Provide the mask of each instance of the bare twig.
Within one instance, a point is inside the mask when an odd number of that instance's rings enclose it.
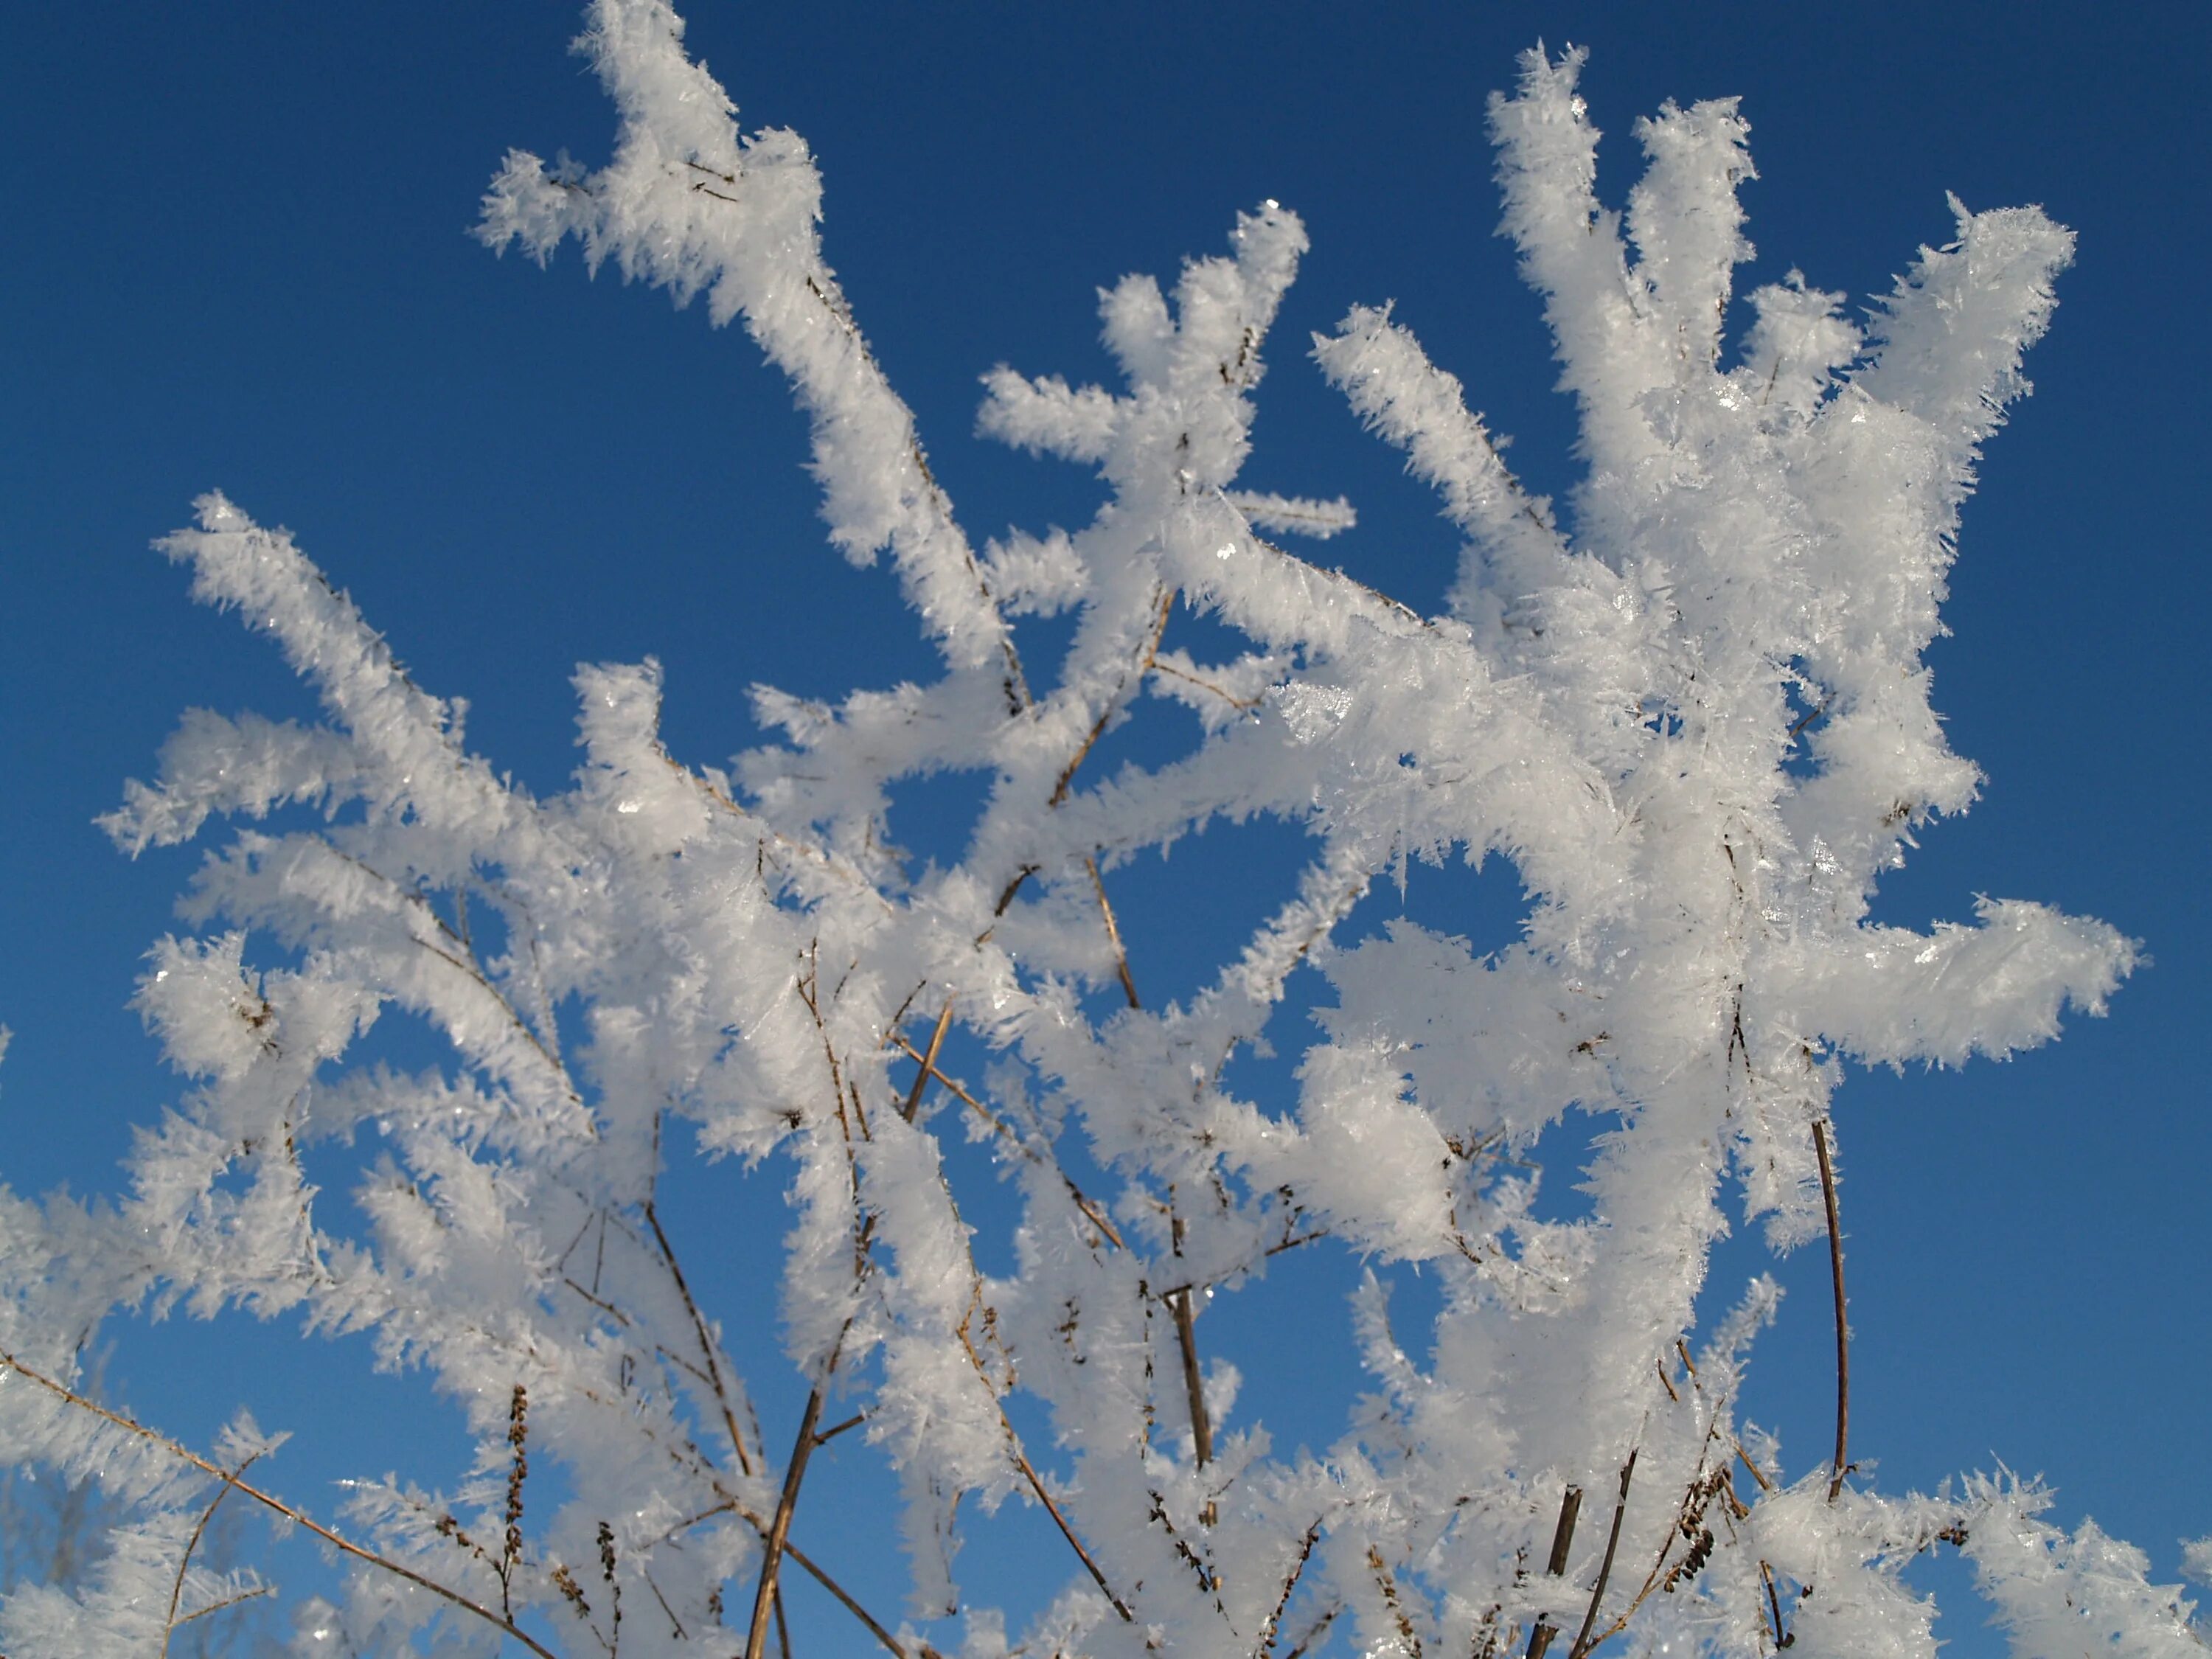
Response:
[[[779,1571],[799,1490],[810,1457],[817,1443],[816,1434],[827,1385],[827,1377],[811,1391],[790,1457],[778,1504],[764,1540],[763,1565],[744,1659],[763,1659],[769,1620],[777,1598]]]
[[[1299,1640],[1285,1656],[1285,1659],[1303,1659],[1325,1635],[1343,1610],[1341,1602],[1333,1605],[1323,1612]]]
[[[1085,863],[1093,885],[1109,941],[1114,953],[1116,971],[1130,1007],[1135,1009],[1142,1006],[1134,986],[1127,952],[1112,907],[1107,896],[1095,858],[1086,855]]]
[[[276,1594],[276,1586],[263,1584],[197,1608],[175,1620],[178,1627],[248,1601],[271,1596]]]
[[[336,1533],[278,1497],[252,1485],[174,1440],[85,1397],[26,1365],[9,1352],[0,1351],[0,1364],[64,1400],[167,1451],[320,1538],[345,1554],[406,1580],[498,1628],[541,1659],[558,1659],[556,1656],[507,1619],[452,1589]]]
[[[1303,1535],[1298,1553],[1285,1579],[1275,1606],[1263,1624],[1259,1653],[1262,1656],[1273,1652],[1281,1619],[1310,1559],[1321,1533],[1322,1519],[1317,1517]]]
[[[1409,1655],[1411,1659],[1421,1659],[1423,1649],[1419,1635],[1401,1602],[1394,1577],[1378,1548],[1370,1544],[1367,1552],[1368,1564],[1397,1630],[1401,1651]]]
[[[643,1206],[643,1212],[684,1305],[691,1320],[707,1371],[707,1379],[714,1395],[742,1474],[750,1478],[754,1472],[722,1376],[714,1343],[689,1286],[670,1240],[659,1220],[653,1200],[649,1196]],[[654,1121],[654,1168],[658,1170],[661,1120],[657,1113]]]
[[[925,1064],[923,1075],[933,1078],[1031,1161],[1049,1165],[1058,1173],[1073,1203],[1092,1225],[1117,1249],[1124,1248],[1124,1242],[1110,1218],[1076,1183],[1047,1147],[1043,1152],[999,1115],[976,1099],[965,1087],[931,1064]],[[894,1033],[893,1042],[909,1056],[921,1061],[923,1055],[901,1034]]]
[[[1773,1573],[1770,1564],[1763,1559],[1759,1561],[1759,1568],[1767,1594],[1778,1650],[1793,1646],[1796,1634],[1784,1632],[1782,1611]]]
[[[172,1635],[180,1623],[178,1610],[190,1561],[218,1506],[237,1483],[237,1479],[261,1455],[258,1450],[241,1462],[235,1471],[224,1474],[222,1484],[198,1518],[179,1562],[165,1621],[161,1652],[166,1659]]]
[[[1607,1588],[1620,1534],[1626,1504],[1639,1449],[1632,1448],[1620,1471],[1618,1498],[1607,1545],[1585,1618],[1570,1652],[1570,1659],[1584,1659],[1591,1646],[1590,1635]]]
[[[901,1115],[909,1123],[914,1121],[927,1084],[935,1069],[937,1058],[952,1017],[954,1003],[949,997],[935,1024],[926,1052],[920,1058],[920,1064],[908,1095],[901,1109]]]
[[[1583,1492],[1578,1486],[1570,1485],[1565,1488],[1547,1562],[1547,1575],[1555,1578],[1563,1576],[1566,1569]],[[1541,1659],[1558,1632],[1546,1614],[1540,1615],[1531,1633],[1525,1659]]]
[[[511,1595],[513,1572],[522,1553],[521,1522],[525,1509],[525,1489],[528,1471],[527,1448],[527,1393],[525,1385],[518,1382],[512,1389],[509,1424],[510,1468],[506,1497],[501,1557],[496,1567],[501,1587],[501,1612],[510,1619],[513,1615]]]
[[[1836,1336],[1838,1390],[1836,1437],[1828,1499],[1832,1504],[1839,1493],[1848,1467],[1847,1438],[1849,1415],[1849,1340],[1844,1267],[1837,1191],[1829,1142],[1830,1129],[1826,1120],[1818,1120],[1813,1127],[1829,1235]]]
[[[1770,1492],[1774,1490],[1773,1482],[1748,1455],[1740,1441],[1735,1442],[1735,1449],[1737,1455],[1762,1490]]]
[[[1136,668],[1117,685],[1076,750],[1060,774],[1047,804],[1056,810],[1068,798],[1073,779],[1095,744],[1104,732],[1122,702],[1122,695],[1131,682],[1154,666],[1154,659],[1171,613],[1176,592],[1171,586],[1156,589],[1158,614]]]
[[[1202,1379],[1194,1335],[1194,1320],[1192,1304],[1193,1291],[1188,1286],[1168,1298],[1178,1340],[1198,1465],[1202,1467],[1212,1461],[1212,1441],[1209,1414],[1205,1402]]]
[[[810,1576],[861,1622],[893,1654],[907,1659],[906,1650],[865,1607],[794,1541],[786,1539],[782,1554]],[[766,1539],[771,1523],[732,1497],[675,1525],[661,1536],[661,1542],[669,1542],[692,1527],[721,1514],[734,1514]],[[780,1579],[777,1595],[779,1616],[781,1611],[781,1587]]]
[[[827,1443],[831,1440],[866,1420],[866,1413],[857,1413],[826,1430],[820,1431],[815,1437],[815,1443],[817,1447]]]
[[[1237,710],[1247,711],[1261,707],[1264,698],[1240,698],[1218,684],[1163,662],[1155,660],[1148,665],[1152,672],[1179,679],[1218,696]]]
[[[1070,1526],[1043,1484],[1038,1474],[1018,1445],[1010,1443],[1010,1449],[1016,1466],[1092,1577],[1124,1622],[1134,1623],[1133,1615],[1127,1604],[1112,1589],[1108,1580]]]

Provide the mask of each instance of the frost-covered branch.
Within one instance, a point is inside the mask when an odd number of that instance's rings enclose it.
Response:
[[[1623,214],[1600,202],[1578,54],[1531,53],[1491,112],[1505,216],[1580,409],[1588,477],[1558,504],[1528,493],[1457,380],[1389,309],[1356,304],[1312,352],[1358,422],[1400,449],[1469,542],[1447,616],[1430,617],[1267,538],[1351,531],[1347,502],[1246,485],[1268,335],[1307,239],[1277,202],[1236,217],[1226,252],[1100,294],[1118,388],[998,366],[984,377],[983,434],[1097,474],[1091,523],[973,547],[823,255],[821,179],[795,134],[747,133],[664,0],[595,0],[580,44],[621,117],[604,167],[511,154],[484,201],[483,240],[547,260],[565,240],[750,331],[810,420],[830,542],[862,563],[885,550],[942,673],[820,704],[761,687],[762,744],[725,774],[666,750],[655,664],[578,669],[581,762],[570,788],[540,799],[503,778],[298,546],[216,495],[162,549],[283,651],[323,702],[315,727],[193,713],[106,825],[126,852],[220,835],[186,907],[200,936],[157,946],[139,1004],[187,1089],[132,1150],[130,1192],[110,1206],[0,1199],[0,1338],[25,1389],[0,1389],[0,1443],[10,1457],[77,1471],[111,1458],[126,1518],[97,1590],[11,1595],[0,1640],[58,1654],[145,1646],[144,1608],[234,1595],[191,1571],[210,1477],[313,1528],[361,1565],[339,1616],[357,1650],[404,1651],[442,1601],[536,1652],[706,1653],[763,1655],[794,1562],[892,1653],[936,1651],[849,1594],[837,1537],[792,1540],[811,1455],[850,1429],[897,1490],[916,1620],[971,1614],[972,1654],[1008,1650],[955,1577],[965,1516],[1019,1505],[1067,1577],[1029,1613],[1031,1652],[1239,1655],[1635,1650],[1932,1655],[1931,1610],[1900,1576],[1921,1549],[1961,1547],[2027,1655],[2076,1607],[2121,1651],[2193,1650],[2191,1613],[2122,1545],[2044,1527],[2033,1489],[1977,1479],[1933,1497],[1881,1495],[1850,1476],[1834,1126],[1843,1060],[1959,1064],[2049,1041],[2065,1008],[2098,1014],[2140,955],[2119,931],[2012,899],[1920,933],[1869,922],[1875,887],[1931,820],[1971,805],[1980,775],[1947,745],[1924,664],[1976,456],[2013,398],[2072,242],[2035,209],[1960,215],[1957,242],[1923,252],[1865,337],[1802,277],[1756,291],[1739,349],[1723,337],[1752,165],[1733,101],[1667,107],[1636,129],[1649,163]],[[475,1462],[436,1488],[395,1477],[356,1486],[350,1543],[244,1480],[245,1444],[202,1459],[71,1388],[76,1351],[112,1309],[299,1314],[313,1333],[368,1332],[383,1364],[420,1367],[476,1437]],[[1283,1455],[1238,1404],[1237,1355],[1204,1322],[1211,1297],[1338,1251],[1369,1266],[1340,1330],[1375,1382],[1321,1451]],[[1840,1386],[1832,1459],[1794,1473],[1737,1407],[1749,1346],[1780,1296],[1764,1275],[1716,1319],[1707,1272],[1734,1206],[1782,1251],[1827,1234],[1835,1267]],[[1312,843],[1240,946],[1178,1001],[1114,896],[1128,860],[1261,817]],[[769,1340],[731,1346],[661,1214],[662,1174],[695,1152],[733,1192],[788,1203],[778,1335],[806,1402],[779,1465],[751,1401]],[[1415,860],[1506,862],[1528,899],[1522,938],[1489,956],[1406,916],[1359,937],[1358,901]],[[974,829],[919,869],[894,842],[908,785],[949,774],[977,779]],[[387,1018],[426,1024],[451,1051],[415,1076],[361,1059],[360,1039]],[[1180,721],[1176,758],[1109,771],[1101,744],[1133,720]],[[1533,1157],[1561,1126],[1581,1146],[1582,1207],[1552,1203]],[[1443,1297],[1418,1339],[1392,1323],[1390,1268],[1421,1263]],[[1055,677],[1031,684],[1016,646],[1030,617],[1072,616]],[[1297,1055],[1294,1089],[1248,1099],[1234,1058],[1273,1043]],[[991,1150],[1000,1193],[968,1191],[942,1139],[955,1121]],[[1219,663],[1191,654],[1193,612],[1243,637]],[[322,1191],[345,1143],[376,1147],[350,1195]],[[1301,975],[1322,994],[1312,1030],[1280,1014]],[[1018,1265],[987,1272],[986,1229]]]

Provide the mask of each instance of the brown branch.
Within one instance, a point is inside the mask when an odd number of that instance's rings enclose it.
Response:
[[[1036,1470],[1018,1445],[1010,1442],[1010,1449],[1017,1467],[1088,1571],[1124,1622],[1134,1623],[1133,1614],[1121,1597],[1115,1594],[1099,1567],[1075,1534],[1050,1495]]]
[[[1074,775],[1121,706],[1122,696],[1130,681],[1125,678],[1117,686],[1075,752],[1060,772],[1047,805],[1055,809],[1066,800]],[[1153,667],[1155,655],[1172,611],[1176,591],[1172,587],[1161,589],[1158,603],[1158,615],[1134,674],[1136,678]]]
[[[236,1480],[262,1455],[258,1450],[241,1462],[235,1471],[224,1476],[222,1484],[201,1514],[189,1538],[179,1564],[165,1620],[161,1653],[166,1659],[172,1634],[182,1621],[176,1616],[190,1561],[218,1506],[236,1484]]]
[[[1194,1334],[1194,1286],[1187,1284],[1167,1297],[1177,1339],[1194,1441],[1196,1465],[1201,1468],[1212,1461],[1212,1437]],[[1186,1227],[1182,1217],[1171,1218],[1171,1232],[1176,1253],[1180,1254]],[[1218,1520],[1215,1504],[1210,1500],[1202,1510],[1202,1522],[1210,1527]]]
[[[928,1081],[935,1068],[936,1060],[952,1018],[954,1001],[949,997],[933,1028],[926,1054],[920,1056],[920,1065],[908,1095],[901,1109],[901,1115],[909,1123],[914,1122]]]
[[[1771,1565],[1762,1558],[1759,1565],[1767,1593],[1778,1650],[1794,1645],[1795,1634],[1784,1632],[1781,1607]]]
[[[556,1656],[508,1620],[455,1590],[336,1533],[278,1497],[246,1482],[174,1440],[85,1397],[26,1365],[9,1352],[0,1351],[0,1364],[62,1399],[167,1451],[320,1538],[345,1554],[406,1580],[497,1627],[541,1659],[558,1659]]]
[[[1310,1559],[1321,1532],[1322,1520],[1317,1517],[1303,1535],[1300,1548],[1273,1609],[1262,1625],[1260,1656],[1272,1652],[1276,1641],[1280,1620]]]
[[[978,1101],[965,1087],[932,1065],[925,1065],[925,1075],[933,1079],[1033,1162],[1052,1165],[1068,1191],[1072,1200],[1091,1224],[1118,1249],[1125,1243],[1115,1225],[1048,1152],[1042,1152],[1002,1117]],[[892,1041],[909,1056],[920,1061],[924,1057],[902,1034],[894,1032]]]
[[[1639,1449],[1632,1448],[1620,1471],[1619,1493],[1606,1548],[1588,1609],[1575,1643],[1571,1647],[1569,1659],[1583,1659],[1589,1650],[1591,1632],[1607,1588],[1620,1538],[1633,1474]]]
[[[906,1650],[845,1589],[794,1542],[786,1538],[782,1555],[802,1569],[859,1620],[899,1659],[907,1659]],[[676,1524],[661,1535],[659,1542],[670,1542],[686,1530],[720,1514],[733,1514],[750,1526],[765,1540],[771,1524],[735,1498],[726,1498],[721,1502]],[[777,1597],[779,1614],[782,1605],[781,1585],[779,1581]]]
[[[1221,686],[1166,664],[1155,660],[1148,665],[1152,672],[1177,678],[1199,688],[1214,693],[1238,711],[1246,711],[1261,707],[1264,698],[1238,698]]]
[[[1285,1656],[1285,1659],[1304,1659],[1316,1642],[1322,1638],[1343,1610],[1340,1601],[1327,1609],[1307,1631],[1296,1645]]]
[[[817,1447],[823,1445],[866,1420],[866,1413],[857,1413],[828,1429],[817,1432],[814,1438]]]
[[[1127,952],[1114,912],[1106,894],[1095,858],[1086,855],[1085,863],[1091,880],[1102,915],[1108,939],[1114,953],[1117,974],[1131,1009],[1140,1008],[1141,1005],[1132,976]]]
[[[907,1650],[842,1586],[794,1544],[787,1540],[783,1552],[860,1621],[888,1650],[901,1659],[907,1659]]]
[[[1262,1252],[1263,1257],[1273,1257],[1315,1241],[1330,1237],[1330,1230],[1325,1226],[1319,1226],[1301,1234],[1287,1237],[1267,1247]]]
[[[1832,1504],[1838,1496],[1847,1469],[1847,1437],[1849,1417],[1849,1340],[1844,1266],[1837,1190],[1829,1143],[1829,1127],[1826,1120],[1817,1120],[1812,1127],[1820,1175],[1830,1247],[1837,1352],[1838,1399],[1836,1438],[1828,1500]]]
[[[1091,750],[1104,731],[1115,711],[1115,704],[1110,701],[1106,710],[1102,712],[1057,778],[1054,787],[1048,800],[1048,807],[1056,808],[1064,803],[1070,792],[1073,778]]]
[[[1565,1488],[1547,1563],[1547,1574],[1555,1579],[1563,1576],[1566,1569],[1583,1493],[1578,1486],[1569,1485]],[[1557,1632],[1547,1614],[1540,1615],[1531,1633],[1525,1659],[1542,1659]]]
[[[1735,1443],[1735,1449],[1737,1455],[1763,1491],[1771,1492],[1774,1489],[1773,1482],[1750,1457],[1738,1439]]]
[[[274,1595],[276,1592],[276,1586],[263,1584],[195,1609],[174,1621],[178,1628],[198,1620],[241,1604],[246,1601]]]
[[[1194,1317],[1192,1307],[1193,1291],[1187,1287],[1168,1298],[1179,1346],[1198,1465],[1202,1467],[1212,1461],[1212,1440],[1209,1415],[1204,1399],[1202,1379],[1194,1335]]]
[[[809,1460],[817,1443],[816,1434],[827,1385],[826,1376],[810,1394],[787,1468],[787,1474],[779,1502],[764,1540],[763,1565],[744,1659],[763,1659],[769,1623],[778,1594],[779,1571],[799,1490]]]
[[[648,1198],[642,1210],[693,1326],[708,1371],[707,1377],[714,1395],[741,1472],[750,1478],[755,1472],[723,1381],[714,1345],[668,1238],[658,1218],[654,1202]]]
[[[1387,1608],[1396,1626],[1401,1650],[1411,1656],[1411,1659],[1421,1659],[1422,1647],[1419,1636],[1401,1601],[1394,1577],[1377,1547],[1370,1544],[1367,1552],[1367,1560]]]

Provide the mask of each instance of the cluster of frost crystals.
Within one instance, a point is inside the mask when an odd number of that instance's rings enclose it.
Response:
[[[1959,216],[1862,331],[1803,281],[1760,289],[1739,353],[1721,342],[1750,165],[1733,102],[1667,108],[1637,130],[1650,165],[1624,216],[1601,207],[1576,56],[1532,55],[1492,112],[1506,216],[1580,409],[1589,474],[1565,514],[1522,490],[1458,386],[1386,309],[1356,307],[1313,354],[1361,421],[1405,453],[1467,538],[1449,614],[1426,618],[1262,537],[1346,529],[1350,506],[1242,488],[1264,341],[1306,238],[1273,202],[1237,219],[1227,253],[1101,295],[1120,391],[994,371],[981,425],[999,440],[1095,469],[1106,501],[1085,530],[971,544],[821,255],[819,175],[794,134],[744,135],[664,0],[597,0],[580,44],[620,110],[617,148],[599,172],[511,155],[485,201],[483,239],[545,258],[565,240],[750,331],[807,413],[831,541],[863,563],[887,551],[943,672],[828,707],[762,691],[779,743],[720,773],[663,749],[654,665],[580,669],[581,764],[568,793],[538,799],[501,776],[295,545],[215,495],[163,550],[287,653],[327,714],[316,727],[194,713],[107,827],[131,852],[234,822],[187,906],[210,931],[157,947],[140,1004],[191,1091],[133,1148],[130,1194],[112,1207],[0,1200],[0,1447],[108,1483],[131,1515],[98,1576],[7,1601],[0,1643],[44,1654],[159,1652],[180,1617],[262,1586],[186,1573],[191,1522],[268,1444],[247,1425],[199,1462],[64,1395],[85,1334],[118,1304],[295,1315],[431,1375],[478,1440],[471,1468],[356,1486],[347,1601],[305,1607],[298,1650],[588,1653],[759,1655],[790,1576],[848,1571],[834,1525],[796,1503],[818,1436],[854,1418],[898,1483],[914,1594],[853,1641],[1065,1656],[1662,1652],[1930,1656],[1933,1610],[1900,1577],[1919,1551],[1963,1547],[2020,1651],[2193,1652],[2190,1611],[2124,1545],[2045,1527],[2034,1490],[1990,1483],[1894,1499],[1821,1462],[1793,1472],[1735,1407],[1750,1343],[1777,1309],[1771,1279],[1700,1300],[1730,1193],[1781,1250],[1824,1235],[1839,1059],[1951,1064],[2048,1040],[2066,1006],[2097,1012],[2136,954],[2113,929],[2013,900],[1919,934],[1869,922],[1869,895],[1924,821],[1970,803],[1978,774],[1946,746],[1923,665],[1973,466],[2047,318],[2071,237],[2033,209]],[[1438,1275],[1443,1305],[1419,1341],[1395,1331],[1372,1273],[1344,1322],[1376,1385],[1322,1454],[1276,1455],[1200,1316],[1212,1290],[1334,1249]],[[1145,1002],[1145,949],[1113,913],[1115,867],[1212,823],[1259,815],[1303,829],[1311,859],[1239,953],[1187,1003]],[[732,1351],[654,1201],[666,1160],[694,1146],[791,1206],[780,1338],[811,1395],[799,1423],[758,1422]],[[1405,858],[1508,859],[1531,898],[1522,942],[1492,957],[1407,921],[1356,940],[1341,924]],[[1024,1633],[957,1588],[962,1514],[1024,1505],[1069,1577]],[[994,1148],[1020,1202],[1012,1277],[982,1272],[939,1142],[956,1123]],[[947,771],[989,780],[965,850],[916,874],[890,848],[901,785]],[[1090,755],[1149,693],[1188,708],[1203,734],[1180,760],[1106,775]],[[1569,1113],[1588,1128],[1587,1213],[1547,1215],[1522,1157]],[[348,1060],[362,1032],[398,1015],[450,1041],[447,1064],[411,1076]],[[1224,1064],[1259,1042],[1306,1042],[1294,1102],[1238,1098]],[[387,1152],[346,1203],[317,1188],[318,1156],[370,1130]],[[1018,620],[1064,612],[1073,632],[1048,688],[1021,664]],[[1174,637],[1184,612],[1213,616],[1247,642],[1232,661],[1198,661]],[[1296,971],[1334,987],[1318,1035],[1271,1022]]]

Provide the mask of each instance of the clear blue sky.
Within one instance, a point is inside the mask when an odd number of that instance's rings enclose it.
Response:
[[[1583,89],[1607,137],[1600,188],[1617,203],[1637,173],[1631,122],[1664,100],[1742,94],[1761,179],[1747,188],[1757,283],[1789,270],[1863,298],[1950,227],[1945,189],[1977,209],[2035,200],[2081,234],[2052,331],[2027,364],[2038,390],[1990,449],[1934,664],[1953,741],[1990,780],[1972,815],[1933,828],[1881,906],[1889,921],[1966,916],[1976,892],[2051,901],[2145,939],[2154,963],[2055,1048],[1954,1074],[1856,1077],[1838,1098],[1858,1372],[1853,1447],[1893,1489],[2002,1458],[2176,1572],[2176,1538],[2212,1531],[2212,1216],[2203,1033],[2212,1025],[2204,776],[2207,181],[2202,107],[2212,14],[2185,5],[1112,6],[744,6],[699,0],[690,37],[756,125],[804,132],[827,177],[826,247],[973,534],[1088,521],[1096,495],[1080,473],[972,440],[977,374],[994,364],[1100,378],[1093,289],[1218,249],[1235,210],[1273,196],[1304,215],[1315,245],[1274,337],[1249,484],[1355,501],[1363,526],[1327,556],[1415,605],[1435,607],[1452,572],[1454,539],[1389,450],[1362,436],[1300,349],[1353,303],[1391,299],[1547,491],[1574,476],[1539,313],[1498,240],[1482,103],[1537,35],[1591,46]],[[566,43],[565,6],[414,0],[355,7],[104,0],[17,15],[0,69],[0,489],[1,1018],[17,1035],[0,1076],[0,1176],[19,1190],[107,1188],[128,1133],[175,1094],[126,1000],[197,852],[123,860],[91,828],[190,703],[292,714],[304,702],[264,643],[185,600],[182,577],[145,548],[210,486],[297,534],[431,690],[469,698],[473,745],[532,785],[557,788],[572,763],[570,670],[579,659],[663,659],[672,747],[710,764],[754,742],[743,691],[759,679],[817,695],[927,672],[884,575],[850,572],[820,543],[799,419],[749,343],[647,294],[489,255],[464,234],[507,146],[602,159],[611,112]],[[422,1431],[334,1390],[361,1354],[291,1356],[289,1337],[223,1328],[125,1334],[116,1366],[132,1401],[179,1431],[203,1432],[235,1396],[303,1437],[279,1460],[282,1485],[327,1510],[326,1479],[356,1462],[380,1472]],[[1830,1408],[1825,1262],[1806,1251],[1784,1266],[1794,1295],[1757,1361],[1752,1415],[1781,1426],[1796,1468],[1818,1459]]]

